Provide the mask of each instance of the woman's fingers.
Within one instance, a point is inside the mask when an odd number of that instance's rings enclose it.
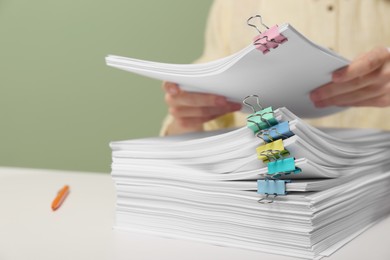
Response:
[[[166,103],[170,106],[180,106],[201,107],[223,107],[228,105],[228,101],[225,97],[211,94],[200,93],[188,92],[184,91],[180,91],[176,94],[172,96],[169,92],[165,97]]]
[[[229,102],[227,106],[221,107],[216,106],[206,107],[179,106],[171,107],[169,109],[169,113],[175,117],[209,117],[220,116],[227,113],[241,109],[241,105],[234,103]]]
[[[310,93],[310,97],[316,107],[339,106],[362,106],[363,104],[369,106],[379,106],[381,107],[390,105],[387,101],[387,96],[390,95],[390,52],[385,48],[377,48],[361,56],[351,63],[348,67],[334,73],[333,76],[333,82],[322,86],[316,89]]]
[[[364,101],[370,100],[374,100],[380,97],[388,94],[389,90],[385,85],[371,85],[364,88],[359,89],[355,91],[335,96],[327,99],[321,100],[315,102],[316,107],[339,106],[355,106],[358,104],[369,104]],[[372,103],[369,105],[373,106],[374,104],[378,106],[380,104]]]
[[[189,92],[181,90],[177,84],[169,82],[166,82],[162,85],[165,92],[165,101],[169,108],[169,112],[174,118],[177,124],[185,128],[197,128],[204,123],[210,120],[231,112],[241,110],[241,104],[230,102],[224,97],[218,95],[202,93]]]
[[[384,64],[390,60],[390,53],[387,48],[383,47],[378,47],[364,54],[358,58],[353,61],[349,66],[333,73],[333,82],[346,82],[366,75],[380,68]]]

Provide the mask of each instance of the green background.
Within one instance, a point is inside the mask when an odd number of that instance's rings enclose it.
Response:
[[[1,125],[0,150],[0,166],[8,166],[102,172],[110,172],[111,158],[110,141],[138,138],[157,135],[166,111],[160,82],[105,66],[105,55],[111,54],[171,63],[190,63],[202,53],[205,23],[211,1],[167,0],[162,1],[132,0],[128,1],[114,0],[107,1],[99,0],[0,0],[0,121]]]

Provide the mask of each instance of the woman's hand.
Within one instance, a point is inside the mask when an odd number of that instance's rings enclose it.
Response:
[[[332,78],[332,82],[322,86],[316,89],[310,93],[310,97],[316,107],[320,108],[330,106],[362,106],[385,107],[390,106],[390,52],[388,48],[380,47],[372,50],[364,54],[352,61],[350,65],[333,73]]]
[[[216,118],[230,112],[241,110],[241,104],[229,102],[225,97],[211,94],[188,92],[181,90],[177,84],[169,82],[164,82],[163,87],[165,94],[165,101],[169,108],[169,113],[173,116],[174,120],[170,126],[168,127],[167,134],[176,134],[188,132],[201,131],[203,130],[203,123]]]

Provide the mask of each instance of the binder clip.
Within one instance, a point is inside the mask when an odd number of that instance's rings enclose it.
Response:
[[[285,195],[287,194],[286,189],[286,183],[290,183],[292,181],[290,180],[272,180],[266,179],[264,180],[257,180],[257,193],[266,195],[267,194]]]
[[[266,174],[271,175],[271,178],[276,179],[280,178],[283,175],[287,175],[292,174],[290,173],[296,174],[300,173],[302,170],[298,167],[295,166],[295,159],[292,157],[288,157],[290,158],[281,159],[267,163],[268,173]]]
[[[275,141],[258,147],[256,150],[258,157],[258,159],[262,160],[264,162],[271,161],[270,158],[271,157],[275,160],[279,159],[286,155],[290,154],[288,150],[284,148],[283,142],[282,139],[280,139]]]
[[[258,200],[258,202],[264,204],[273,203],[275,199],[278,195],[285,195],[287,194],[286,189],[286,183],[292,182],[289,180],[271,180],[265,179],[267,180],[258,180],[257,183],[257,193],[260,194],[266,195],[266,196]],[[271,200],[267,200],[270,195],[274,196]]]
[[[272,142],[275,140],[281,139],[283,140],[288,138],[294,135],[294,133],[290,130],[289,125],[289,124],[286,120],[285,122],[281,122],[270,128],[259,131],[256,135],[257,137],[261,139],[266,143]]]
[[[251,16],[247,21],[247,24],[250,26],[255,28],[259,33],[260,34],[253,39],[255,47],[259,50],[264,54],[265,54],[269,52],[271,48],[274,49],[278,47],[278,46],[288,40],[287,39],[287,38],[280,33],[279,30],[278,26],[276,25],[270,28],[263,23],[261,15]],[[262,32],[260,31],[256,25],[250,23],[250,19],[251,20],[255,18],[259,18],[260,20],[261,25],[266,28],[266,31]]]
[[[264,109],[263,108],[259,103],[259,97],[256,95],[252,95],[245,97],[243,101],[243,104],[251,108],[253,112],[253,113],[248,116],[247,117],[247,127],[249,127],[255,134],[260,130],[269,128],[277,124],[278,124],[278,122],[274,117],[273,111],[272,107],[268,107]],[[257,106],[261,109],[257,111],[254,106],[248,103],[247,104],[247,100],[252,97],[255,97],[257,102]]]

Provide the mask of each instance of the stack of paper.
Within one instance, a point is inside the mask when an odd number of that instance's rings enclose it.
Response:
[[[315,117],[339,111],[339,108],[316,109],[309,99],[308,93],[315,88],[330,81],[332,72],[348,64],[347,60],[313,43],[297,32],[291,25],[286,24],[276,29],[278,36],[274,38],[262,34],[256,44],[262,48],[277,45],[266,54],[251,45],[239,52],[223,59],[203,64],[168,64],[108,55],[106,59],[108,65],[154,78],[179,83],[184,90],[219,94],[239,103],[249,95],[259,95],[262,105],[283,108],[252,117],[256,131],[247,127],[226,131],[185,135],[171,137],[112,142],[112,175],[117,188],[116,229],[134,230],[167,236],[201,241],[215,244],[312,259],[330,254],[390,212],[390,161],[390,133],[375,131],[345,130],[333,130],[321,131],[304,123],[300,117]],[[265,122],[270,123],[265,117],[271,114],[277,125],[266,128],[259,127]],[[278,41],[280,34],[288,41]],[[293,168],[280,170],[281,165]],[[289,131],[283,132],[282,127]]]
[[[148,232],[165,236],[197,240],[222,245],[300,257],[311,259],[330,254],[371,225],[389,213],[390,184],[390,133],[365,130],[333,130],[327,133],[307,125],[285,108],[280,108],[274,113],[279,122],[289,122],[289,127],[294,135],[283,140],[284,146],[295,159],[295,165],[301,169],[301,173],[284,176],[280,179],[292,179],[286,185],[287,195],[276,197],[272,203],[264,204],[257,202],[265,196],[257,193],[257,180],[266,178],[267,165],[257,158],[256,148],[264,144],[262,139],[255,136],[252,130],[246,127],[222,133],[212,133],[112,142],[113,157],[112,174],[117,190],[117,228],[121,229]]]

